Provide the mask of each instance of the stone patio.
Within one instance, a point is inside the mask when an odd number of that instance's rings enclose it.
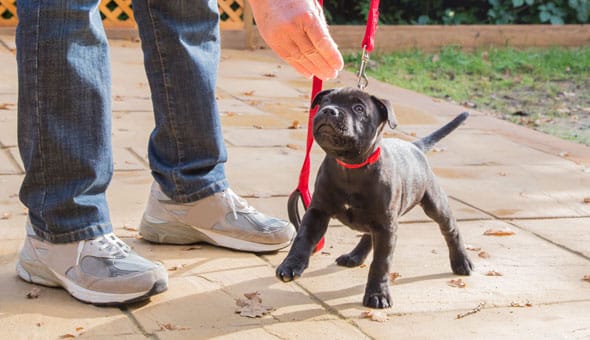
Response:
[[[590,283],[582,279],[590,273],[590,204],[583,199],[590,198],[590,148],[513,125],[472,110],[467,123],[441,142],[428,158],[449,196],[466,243],[479,250],[469,252],[476,268],[472,276],[463,278],[466,288],[451,287],[447,282],[458,278],[451,273],[446,248],[437,226],[417,208],[402,219],[394,263],[395,271],[402,275],[391,285],[395,305],[386,311],[389,320],[382,323],[362,317],[362,298],[369,266],[351,269],[338,267],[333,260],[351,249],[359,239],[357,233],[332,221],[323,251],[313,256],[309,268],[299,280],[286,284],[275,279],[274,270],[287,253],[259,255],[237,252],[205,245],[185,246],[153,245],[137,238],[137,229],[151,181],[146,155],[147,138],[153,126],[150,97],[138,42],[112,41],[113,91],[113,139],[116,171],[108,193],[116,233],[141,254],[170,268],[170,289],[147,303],[120,308],[101,308],[77,302],[63,290],[42,287],[36,300],[25,296],[34,286],[17,279],[14,268],[24,235],[25,209],[16,196],[24,173],[17,149],[16,130],[17,79],[13,36],[0,36],[0,259],[0,325],[4,339],[107,338],[199,339],[204,338],[246,339],[355,339],[434,338],[590,339]],[[296,121],[306,127],[310,84],[268,51],[223,50],[217,93],[229,155],[227,171],[233,189],[261,211],[286,218],[286,198],[296,186],[304,151],[306,129],[288,129]],[[465,108],[371,80],[367,91],[393,101],[399,121],[398,130],[386,132],[387,137],[414,138],[437,128]],[[254,291],[260,292],[264,304],[275,308],[263,318],[247,318],[235,313],[235,299]],[[355,76],[345,72],[337,79],[324,86],[355,86]],[[509,228],[516,233],[511,236],[484,236],[484,230]],[[312,157],[313,174],[324,154],[316,145]],[[471,310],[484,303],[481,311],[457,320],[457,315]],[[500,272],[502,276],[486,276],[489,271]]]

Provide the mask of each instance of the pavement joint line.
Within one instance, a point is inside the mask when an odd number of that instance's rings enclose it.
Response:
[[[504,222],[522,230],[526,231],[539,238],[551,244],[578,256],[590,261],[590,256],[588,256],[579,251],[570,248],[554,241],[546,237],[519,225],[516,224],[510,221],[504,221]]]
[[[133,156],[145,167],[148,169],[150,169],[149,163],[140,155],[131,147],[126,147],[125,149]]]
[[[157,335],[153,333],[149,333],[143,326],[135,316],[129,309],[127,306],[122,306],[118,308],[121,310],[121,311],[141,333],[143,336],[149,339],[160,339]]]
[[[325,302],[320,298],[301,284],[296,280],[290,281],[305,292],[310,298],[310,299],[318,304],[328,313],[335,316],[339,319],[344,321],[357,329],[360,333],[364,335],[370,339],[376,339],[367,333],[361,328],[352,320],[343,315],[335,308],[331,306]],[[259,258],[266,262],[274,271],[277,268],[262,254],[256,254]]]
[[[6,50],[6,51],[14,54],[16,52],[14,51],[13,51],[11,47],[3,40],[5,39],[0,39],[0,46],[4,47]]]
[[[457,198],[453,196],[449,196],[450,198],[468,206],[490,216],[495,220],[503,222],[512,226],[520,230],[528,233],[548,243],[582,258],[590,261],[590,257],[586,255],[579,251],[570,248],[554,241],[548,238],[517,224],[511,221],[515,219],[504,219],[497,216],[487,211],[467,202]],[[544,218],[538,218],[534,220],[541,220]],[[519,220],[524,220],[523,218]]]
[[[12,165],[18,172],[17,174],[20,175],[24,174],[24,169],[22,169],[17,161],[9,151],[10,147],[2,147],[1,151],[5,154],[9,161]]]

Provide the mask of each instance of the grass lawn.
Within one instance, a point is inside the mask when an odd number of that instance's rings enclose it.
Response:
[[[399,52],[388,54],[372,54],[368,72],[369,76],[391,84],[461,104],[563,138],[590,145],[590,47],[571,49],[559,48],[518,50],[511,48],[490,48],[466,52],[457,47],[448,47],[436,53],[425,53],[418,51]],[[359,55],[349,55],[345,57],[349,70],[355,71],[360,61]]]

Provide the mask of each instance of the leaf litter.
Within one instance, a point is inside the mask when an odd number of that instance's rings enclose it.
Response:
[[[261,317],[269,313],[274,310],[274,307],[268,306],[263,305],[260,293],[258,291],[250,293],[245,293],[243,294],[245,298],[239,298],[235,300],[237,307],[235,313],[241,314],[239,316],[254,318]]]
[[[506,228],[496,229],[489,229],[484,232],[483,235],[488,236],[510,236],[515,235],[515,232],[511,229],[507,227]]]
[[[29,299],[37,299],[40,295],[41,290],[39,287],[35,286],[25,293],[26,298]]]
[[[467,316],[475,314],[481,311],[483,307],[484,307],[486,303],[485,302],[481,302],[474,308],[466,312],[457,314],[456,319],[461,319]]]
[[[186,327],[182,327],[175,325],[171,323],[159,323],[159,322],[157,323],[160,328],[159,331],[168,331],[187,330],[191,328]]]
[[[453,279],[449,281],[448,280],[447,284],[452,287],[461,288],[466,288],[467,285],[466,284],[462,279]]]
[[[388,316],[386,312],[379,310],[364,310],[366,311],[362,311],[360,317],[365,319],[369,319],[372,321],[381,322],[385,322],[388,320]]]

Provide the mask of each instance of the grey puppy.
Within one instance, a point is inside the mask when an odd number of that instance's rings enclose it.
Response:
[[[364,233],[358,244],[352,251],[337,258],[337,265],[352,267],[361,265],[372,248],[374,252],[362,305],[374,308],[386,308],[392,305],[389,289],[389,279],[399,217],[418,204],[422,206],[426,214],[438,224],[448,246],[452,271],[459,275],[469,275],[473,267],[468,257],[454,217],[450,209],[447,197],[438,184],[424,154],[438,141],[459,126],[467,117],[469,113],[463,113],[437,131],[412,143],[396,139],[381,139],[386,124],[395,129],[396,123],[393,111],[389,102],[353,88],[341,88],[322,91],[313,100],[312,107],[320,106],[312,124],[314,138],[327,154],[319,169],[311,203],[303,217],[294,242],[287,256],[276,270],[277,277],[286,282],[299,277],[308,266],[310,256],[315,246],[325,233],[330,219],[335,218],[351,228]]]

